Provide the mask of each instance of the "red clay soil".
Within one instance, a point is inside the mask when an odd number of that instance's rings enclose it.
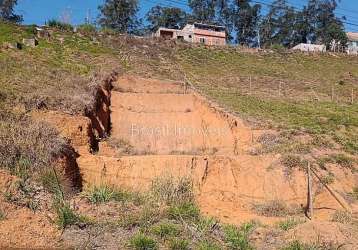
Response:
[[[30,248],[34,249],[55,247],[61,233],[56,227],[50,219],[48,214],[45,212],[37,212],[35,213],[28,208],[15,205],[6,201],[4,192],[10,189],[11,187],[17,179],[4,171],[0,171],[0,188],[1,192],[0,203],[0,210],[5,213],[5,218],[0,221],[0,248],[10,247],[15,248]]]
[[[112,123],[111,138],[129,145],[133,148],[132,155],[119,155],[105,143],[101,144],[99,153],[93,156],[83,150],[78,162],[85,186],[105,184],[146,191],[154,178],[165,175],[174,177],[185,176],[193,179],[197,200],[204,213],[218,218],[225,222],[236,223],[256,219],[269,223],[280,220],[276,217],[268,217],[258,216],[252,209],[255,204],[268,202],[272,200],[279,200],[292,205],[304,207],[306,202],[307,188],[305,173],[297,170],[290,178],[286,176],[279,162],[280,155],[251,156],[248,152],[256,146],[255,138],[265,131],[251,129],[245,122],[224,112],[194,92],[184,93],[183,86],[178,83],[124,76],[117,81],[112,92],[111,107],[111,119]],[[327,220],[341,206],[324,188],[316,197],[315,205],[319,208],[315,214],[316,219]],[[357,176],[347,175],[338,170],[342,178],[335,181],[334,187],[337,191],[348,193],[357,181]]]

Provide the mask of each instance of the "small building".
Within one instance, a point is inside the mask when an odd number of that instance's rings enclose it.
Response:
[[[176,39],[186,41],[192,43],[201,43],[207,45],[226,45],[226,28],[223,26],[212,25],[200,23],[194,23],[192,24],[188,24],[182,29],[170,29],[161,27],[154,35],[156,37],[160,37],[166,39]]]
[[[357,55],[358,53],[358,32],[348,32],[347,35],[348,40],[347,45],[347,53],[350,54]]]
[[[309,44],[303,43],[301,43],[292,48],[292,50],[298,50],[304,52],[326,52],[326,46],[324,45]]]

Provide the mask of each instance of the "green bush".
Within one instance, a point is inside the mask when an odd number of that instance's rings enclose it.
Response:
[[[58,204],[56,208],[57,216],[56,224],[60,227],[58,228],[64,229],[69,226],[72,225],[73,225],[81,221],[81,219],[71,208],[68,204],[61,202]]]
[[[94,25],[90,24],[82,24],[78,26],[77,27],[77,31],[82,34],[88,35],[95,34],[96,32],[96,27]]]
[[[131,247],[137,250],[154,250],[159,249],[155,240],[143,234],[140,233],[134,236],[130,239],[130,243]]]
[[[55,19],[52,19],[47,22],[47,24],[50,28],[51,27],[59,29],[63,31],[73,31],[73,26],[70,24],[59,21]]]
[[[252,223],[248,223],[243,225],[239,228],[239,229],[233,225],[229,225],[224,228],[225,240],[231,250],[232,249],[249,250],[253,249],[249,242],[248,237],[254,225]]]
[[[200,212],[199,209],[194,203],[190,202],[186,202],[181,204],[175,205],[173,205],[169,207],[168,212],[169,216],[174,219],[195,220],[199,219]]]
[[[116,201],[122,201],[122,202],[127,200],[130,199],[131,195],[129,193],[118,190],[116,190],[110,187],[106,186],[100,186],[98,187],[94,187],[89,190],[86,195],[89,201],[95,204],[105,203],[111,201],[111,200]]]

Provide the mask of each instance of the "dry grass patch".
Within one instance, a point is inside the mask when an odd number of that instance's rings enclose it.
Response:
[[[289,206],[287,204],[280,200],[273,200],[268,202],[259,204],[254,204],[253,206],[253,210],[259,215],[269,217],[282,217],[295,215],[303,213],[303,211],[301,207],[294,205]]]

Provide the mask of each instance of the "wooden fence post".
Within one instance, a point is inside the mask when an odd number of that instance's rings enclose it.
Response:
[[[308,189],[307,198],[307,208],[306,212],[307,216],[311,221],[313,217],[313,200],[312,183],[311,168],[310,163],[308,163],[307,168],[307,185]]]
[[[354,102],[354,90],[352,87],[351,96],[351,103],[353,106]]]
[[[251,96],[252,92],[252,78],[250,74],[249,81],[249,93]]]

